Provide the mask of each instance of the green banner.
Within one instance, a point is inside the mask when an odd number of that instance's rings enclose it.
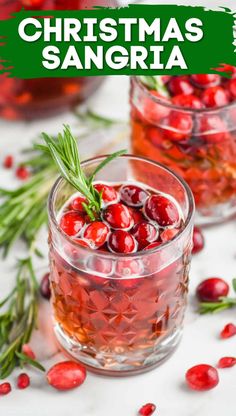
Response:
[[[4,44],[0,47],[0,55],[2,64],[0,72],[7,72],[10,77],[16,77],[24,79],[50,77],[67,77],[113,75],[142,75],[206,73],[213,73],[226,64],[236,66],[236,60],[233,31],[235,15],[230,9],[223,9],[219,11],[207,10],[201,7],[166,5],[131,5],[123,8],[105,8],[97,7],[91,10],[67,11],[23,11],[13,14],[14,18],[0,21],[0,35],[3,39]]]

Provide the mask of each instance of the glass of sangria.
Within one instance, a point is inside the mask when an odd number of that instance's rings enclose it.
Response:
[[[9,120],[24,119],[28,120],[51,116],[58,113],[71,109],[79,103],[87,99],[98,87],[102,83],[103,77],[95,77],[59,78],[23,79],[9,78],[7,74],[0,75],[0,76],[0,116]],[[82,0],[0,0],[0,20],[10,18],[12,13],[19,11],[23,8],[27,10],[77,10],[100,5],[103,6],[112,6],[116,5],[116,0],[93,0],[89,2]]]
[[[235,215],[236,211],[236,68],[227,66],[228,70],[232,72],[232,79],[215,74],[207,75],[173,76],[152,77],[151,84],[145,81],[145,77],[131,79],[130,101],[131,105],[131,138],[133,154],[149,157],[172,169],[182,177],[189,185],[194,195],[197,211],[196,222],[202,225],[221,222]]]
[[[177,346],[181,338],[188,288],[189,269],[192,246],[192,235],[194,208],[193,196],[187,184],[175,174],[163,166],[144,158],[129,155],[118,157],[101,170],[94,179],[93,186],[102,196],[102,211],[99,219],[91,222],[84,210],[83,202],[87,200],[62,178],[57,179],[49,197],[49,235],[52,301],[55,334],[60,345],[65,351],[97,373],[108,375],[125,375],[144,372],[154,367],[171,354]],[[101,156],[82,163],[83,170],[88,178],[105,157]]]

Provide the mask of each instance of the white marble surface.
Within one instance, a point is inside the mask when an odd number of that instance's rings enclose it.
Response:
[[[147,374],[122,379],[108,378],[88,374],[87,380],[81,388],[65,393],[58,393],[45,383],[44,376],[34,371],[29,371],[32,378],[32,386],[24,391],[14,390],[11,394],[0,399],[0,414],[6,416],[50,416],[54,414],[61,416],[65,415],[96,416],[135,416],[139,406],[148,401],[156,403],[158,410],[156,414],[162,416],[220,416],[224,414],[228,416],[235,416],[236,368],[221,370],[220,375],[220,385],[213,391],[202,393],[191,392],[184,386],[184,375],[187,368],[198,363],[207,363],[215,365],[220,356],[235,354],[235,338],[224,341],[219,339],[219,331],[227,322],[235,320],[235,311],[229,311],[213,316],[199,316],[196,312],[193,296],[196,285],[204,278],[210,276],[221,276],[230,281],[236,274],[236,250],[235,245],[236,223],[233,222],[205,230],[206,244],[205,250],[194,258],[192,264],[189,304],[186,316],[183,340],[175,354],[163,365]],[[72,115],[65,114],[54,119],[29,124],[0,122],[0,164],[5,154],[11,152],[17,156],[20,148],[27,145],[40,131],[45,130],[56,133],[63,122],[71,123],[75,132],[78,130],[78,123]],[[107,80],[96,96],[90,100],[90,105],[93,109],[110,116],[125,119],[128,114],[128,78],[120,77]],[[42,301],[40,307],[40,327],[33,337],[32,345],[38,357],[47,368],[64,357],[56,351],[50,324],[50,311],[46,301]],[[24,247],[18,244],[11,257],[5,261],[1,261],[1,272],[0,289],[1,297],[7,293],[14,278],[14,268],[15,256],[23,255]],[[0,170],[0,186],[4,185],[15,186],[15,182],[12,171]],[[47,268],[47,259],[38,261],[37,269],[39,278]],[[46,254],[46,230],[41,233],[40,240]],[[84,153],[88,155],[90,146],[83,142],[83,147],[87,148]],[[9,379],[14,384],[18,370]]]

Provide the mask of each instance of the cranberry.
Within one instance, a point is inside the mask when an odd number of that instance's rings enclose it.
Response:
[[[72,202],[71,201],[70,209],[77,211],[81,214],[85,213],[85,212],[84,208],[82,204],[85,203],[85,204],[87,203],[87,199],[81,196],[77,196],[79,197],[74,198]]]
[[[188,77],[184,76],[175,76],[177,77],[172,77],[168,84],[170,91],[172,94],[173,95],[185,94],[186,95],[192,94],[194,93],[194,89],[190,82],[189,81]]]
[[[46,273],[43,277],[40,284],[40,292],[43,298],[44,297],[46,299],[50,299],[51,296],[50,281],[49,282],[50,273]]]
[[[182,94],[174,97],[173,96],[172,102],[174,105],[182,107],[196,109],[200,109],[204,108],[204,106],[200,99],[197,96],[193,95],[186,95]]]
[[[191,80],[198,86],[204,88],[206,88],[218,85],[220,82],[220,76],[216,74],[198,74],[194,75],[191,75]]]
[[[160,148],[161,149],[167,150],[173,146],[173,144],[165,137],[163,133],[163,129],[161,129],[157,127],[148,126],[146,129],[146,136],[151,143],[156,147]]]
[[[36,356],[35,354],[29,345],[30,344],[23,344],[22,349],[22,353],[28,357],[34,360],[35,360]]]
[[[228,84],[228,89],[230,93],[231,98],[232,100],[236,100],[236,78],[232,79],[231,79]]]
[[[217,87],[211,87],[205,90],[202,94],[201,98],[206,107],[212,108],[224,106],[228,104],[229,102],[229,98],[228,93],[225,89],[220,86],[215,86]]]
[[[161,242],[154,242],[150,244],[144,248],[145,252],[147,250],[151,250],[161,245]]]
[[[186,140],[190,135],[193,128],[193,123],[191,115],[178,111],[172,111],[167,119],[163,120],[161,127],[164,129],[165,137],[172,141],[177,142],[184,140]]]
[[[234,367],[232,366],[236,365],[236,358],[234,357],[222,357],[218,362],[217,367],[220,368],[225,368]]]
[[[170,100],[154,90],[151,90],[150,92],[154,98],[154,100],[149,99],[151,98],[146,98],[146,100],[144,100],[144,109],[142,118],[144,118],[144,121],[149,121],[149,123],[153,123],[155,124],[159,122],[162,119],[168,116],[170,111],[168,104],[170,104]],[[155,99],[155,98],[161,101],[160,105]]]
[[[5,382],[1,384],[0,385],[0,396],[2,395],[6,395],[10,393],[11,391],[11,387],[10,383],[6,382]]]
[[[132,253],[135,251],[136,247],[135,239],[134,238],[131,234],[126,231],[122,230],[115,230],[109,237],[108,241],[108,245],[111,251],[118,253]]]
[[[132,230],[132,234],[138,242],[138,246],[139,250],[141,250],[146,247],[149,243],[154,242],[158,237],[159,233],[157,229],[153,224],[144,221],[134,226]]]
[[[210,278],[203,281],[199,284],[196,291],[198,299],[201,301],[206,302],[215,302],[219,301],[221,297],[227,296],[229,291],[229,286],[223,279],[215,277],[216,278]]]
[[[120,190],[120,194],[122,202],[123,202],[129,206],[134,207],[142,207],[144,203],[148,196],[147,192],[138,186],[134,185],[123,185]]]
[[[220,336],[222,339],[226,339],[231,337],[235,335],[236,335],[236,326],[232,323],[228,323],[223,329],[220,334]]]
[[[156,406],[152,403],[148,403],[144,405],[139,409],[139,415],[144,416],[151,416],[154,412],[156,410]]]
[[[164,243],[171,240],[176,236],[174,235],[177,235],[179,231],[178,229],[166,229],[161,233],[160,238],[163,243]]]
[[[204,116],[200,121],[200,130],[202,133],[202,138],[206,141],[211,144],[221,143],[226,140],[230,137],[227,127],[223,120],[219,117],[214,115],[209,116],[209,115]]]
[[[19,389],[23,389],[27,388],[30,384],[30,380],[29,376],[25,373],[22,373],[18,376],[17,381],[17,386]]]
[[[205,242],[204,239],[201,229],[195,226],[194,225],[193,234],[193,245],[192,254],[196,254],[200,252],[204,247]]]
[[[12,168],[13,164],[13,156],[11,155],[7,155],[4,160],[3,162],[3,166],[7,169],[8,169]]]
[[[120,260],[117,262],[116,269],[116,273],[123,277],[128,277],[139,276],[143,271],[143,265],[141,261],[137,260]],[[127,280],[122,280],[122,285],[128,287],[133,287],[133,283],[137,283],[133,281],[135,280],[137,281],[139,279],[129,279]],[[129,281],[132,280],[131,282]]]
[[[105,244],[106,241],[108,236],[109,230],[108,226],[104,223],[100,221],[95,221],[88,225],[84,231],[84,238],[85,238],[89,241],[91,245],[98,248]]]
[[[86,239],[78,238],[74,238],[73,241],[80,245],[84,247],[91,248],[89,241],[84,240]]]
[[[119,198],[118,199],[118,194],[116,190],[111,186],[100,183],[98,183],[94,185],[94,187],[98,192],[102,194],[102,201],[106,204],[113,202],[117,202]]]
[[[85,367],[78,363],[71,361],[65,361],[55,364],[47,373],[47,380],[50,385],[56,389],[61,390],[67,390],[72,389],[81,385],[85,381],[86,375],[86,371]]]
[[[129,229],[132,224],[132,217],[131,217],[129,209],[124,205],[120,203],[116,203],[111,205],[110,205],[104,210],[103,217],[105,221],[107,221],[112,228],[122,228]]]
[[[145,212],[149,219],[156,221],[161,227],[169,226],[178,224],[180,218],[178,210],[174,202],[173,202],[168,198],[162,195],[156,195],[149,196],[145,204]]]
[[[19,166],[16,170],[16,174],[17,178],[21,180],[25,180],[28,179],[30,174],[28,168],[25,166]]]
[[[133,220],[133,224],[135,225],[139,223],[144,220],[145,220],[145,218],[142,212],[142,211],[135,209],[131,207],[129,207],[129,211],[131,216]]]
[[[209,390],[213,388],[219,383],[219,379],[217,370],[213,367],[209,365],[205,364],[201,364],[193,367],[188,370],[185,375],[187,384],[190,389],[196,390],[200,391]]]
[[[84,218],[80,216],[77,212],[73,211],[68,211],[61,217],[60,222],[60,226],[63,231],[69,236],[73,236],[79,233],[81,230],[85,222]]]

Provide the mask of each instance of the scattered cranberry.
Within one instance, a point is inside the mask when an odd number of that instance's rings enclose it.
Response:
[[[177,225],[180,219],[179,213],[177,208],[174,202],[173,202],[168,198],[162,195],[156,195],[149,196],[145,204],[145,212],[149,219],[156,221],[161,227],[164,227],[173,225]]]
[[[220,336],[222,339],[226,339],[231,337],[235,335],[236,335],[236,326],[232,323],[228,323],[223,329],[220,334]]]
[[[186,94],[185,95],[193,94],[194,93],[194,89],[190,82],[189,81],[188,77],[184,76],[179,76],[175,77],[172,77],[170,80],[168,85],[172,95]]]
[[[197,96],[193,95],[186,95],[182,94],[174,97],[173,96],[172,102],[174,105],[187,108],[196,109],[200,109],[204,108],[204,106],[202,102]]]
[[[163,121],[162,126],[165,130],[165,134],[168,139],[172,141],[177,142],[185,140],[190,136],[193,127],[193,123],[191,115],[178,111],[172,111],[169,116],[168,118]]]
[[[70,206],[70,209],[77,211],[81,214],[85,213],[84,206],[83,208],[83,203],[87,203],[87,199],[86,198],[81,196],[76,196],[78,197],[74,198]]]
[[[209,365],[205,364],[201,364],[195,366],[191,368],[187,371],[185,376],[188,387],[191,389],[200,391],[209,390],[213,388],[219,383],[219,379],[217,370],[213,367]]]
[[[151,416],[154,412],[156,410],[156,406],[152,403],[148,403],[144,405],[139,409],[139,415],[144,416]]]
[[[132,217],[131,217],[129,209],[124,205],[120,203],[114,203],[116,204],[109,205],[105,210],[103,214],[103,217],[105,221],[107,221],[112,228],[122,228],[129,229],[132,224]]]
[[[133,253],[136,249],[136,245],[134,237],[128,232],[123,230],[117,230],[110,234],[108,241],[108,245],[111,250],[112,251],[118,253]]]
[[[63,231],[69,236],[73,236],[79,233],[81,230],[85,222],[84,218],[80,216],[77,212],[73,211],[68,211],[61,217],[60,222],[60,226]]]
[[[193,245],[192,254],[196,254],[200,252],[204,247],[205,242],[204,239],[201,229],[195,226],[194,225],[193,234]]]
[[[115,189],[111,186],[103,184],[98,183],[94,185],[94,187],[98,192],[102,194],[102,199],[105,204],[113,202],[117,202],[119,198],[118,199],[118,194]]]
[[[203,281],[199,284],[196,291],[198,299],[201,301],[206,302],[215,302],[219,301],[221,297],[227,296],[229,292],[229,286],[223,279],[215,277],[216,278],[210,278]]]
[[[13,156],[11,155],[7,155],[4,160],[3,162],[3,166],[7,169],[8,169],[12,168],[13,164]]]
[[[17,386],[19,389],[23,389],[27,388],[30,384],[30,380],[29,376],[25,373],[22,373],[18,376],[17,381]]]
[[[43,298],[44,297],[46,299],[50,299],[51,296],[50,281],[49,282],[50,273],[46,273],[43,277],[40,284],[40,292]]]
[[[147,250],[151,250],[161,245],[161,242],[154,242],[150,244],[144,248],[145,252]]]
[[[25,166],[19,166],[16,170],[16,174],[17,178],[21,180],[25,180],[28,179],[30,174],[28,168]]]
[[[138,186],[134,185],[123,185],[120,190],[121,200],[126,204],[129,206],[134,207],[141,207],[145,204],[144,203],[148,196],[147,192]]]
[[[205,105],[207,107],[213,108],[227,105],[229,102],[229,98],[228,93],[225,89],[220,86],[214,86],[216,87],[211,87],[205,90],[202,95],[202,101]]]
[[[91,244],[93,246],[98,248],[105,244],[106,241],[108,236],[109,230],[108,226],[104,223],[100,221],[95,221],[88,225],[84,231],[84,238],[86,238]]]
[[[217,367],[220,368],[225,368],[234,367],[232,366],[236,365],[236,358],[234,357],[222,357],[218,362]]]
[[[36,356],[35,354],[29,345],[30,344],[24,344],[22,347],[22,353],[28,357],[34,360],[35,360]]]
[[[0,396],[2,395],[6,395],[10,393],[11,391],[11,387],[10,383],[6,382],[5,382],[1,384],[0,385]]]
[[[138,242],[138,246],[139,250],[141,250],[157,239],[159,233],[157,229],[153,224],[144,221],[134,226],[132,230],[132,234]]]
[[[85,381],[86,375],[86,371],[85,367],[80,364],[73,361],[65,361],[56,364],[48,371],[47,376],[47,380],[50,385],[56,389],[61,390],[69,390],[79,386]]]
[[[196,75],[191,75],[191,80],[198,86],[204,88],[206,88],[218,85],[220,82],[220,76],[216,74],[194,74]]]

